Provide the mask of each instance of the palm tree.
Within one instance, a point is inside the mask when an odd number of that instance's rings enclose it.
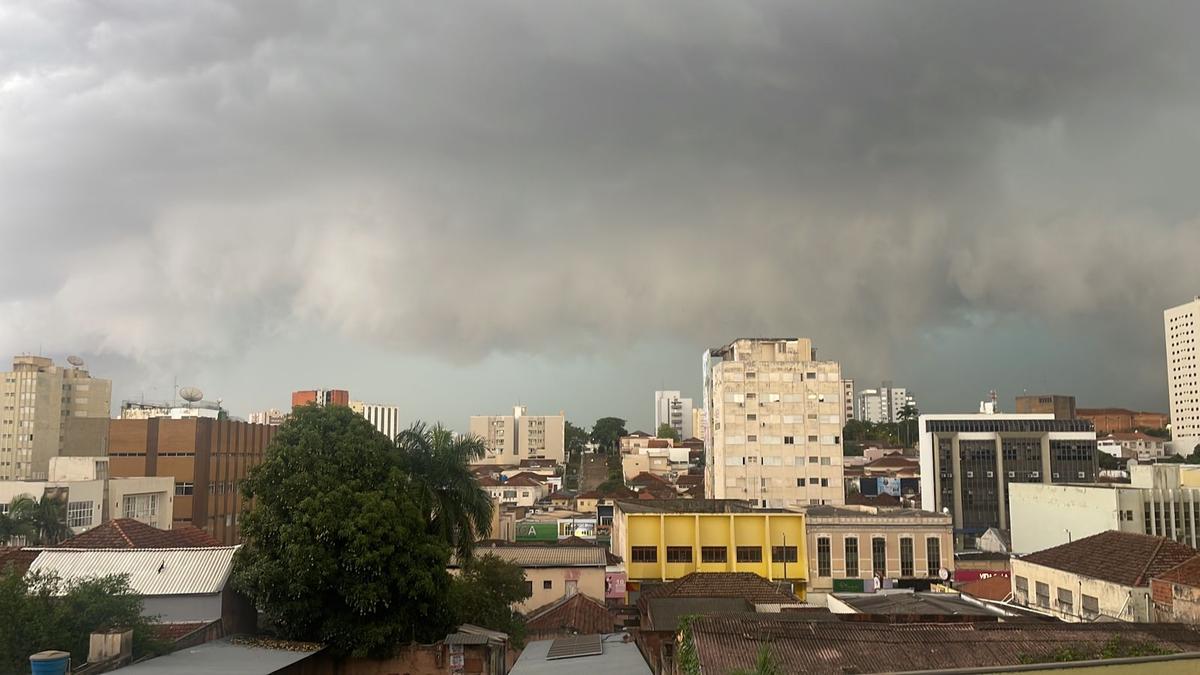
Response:
[[[418,502],[429,523],[430,532],[442,538],[453,547],[460,561],[470,558],[477,539],[484,538],[490,533],[493,504],[488,493],[481,488],[469,465],[485,457],[485,444],[481,438],[456,434],[438,424],[430,428],[420,421],[396,436],[395,441],[400,465],[420,489]]]
[[[14,519],[25,524],[32,545],[55,545],[72,536],[73,532],[67,524],[66,506],[62,501],[43,495],[38,501],[28,496],[22,496],[13,500],[10,513]]]
[[[13,539],[19,537],[27,537],[30,533],[30,529],[25,521],[14,515],[10,506],[9,510],[0,514],[0,546],[6,545]]]
[[[730,675],[782,675],[783,671],[777,662],[768,646],[765,645],[760,648],[754,670],[748,670],[745,669],[733,671]]]

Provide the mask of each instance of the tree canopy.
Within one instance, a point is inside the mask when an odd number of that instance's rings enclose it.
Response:
[[[656,437],[662,439],[670,439],[674,441],[678,441],[682,440],[678,431],[668,423],[661,423],[656,432]]]
[[[597,420],[593,426],[591,434],[592,442],[597,444],[602,452],[611,452],[617,448],[620,437],[628,434],[625,426],[626,420],[615,417],[604,417]]]
[[[577,426],[568,421],[565,424],[565,447],[570,452],[582,452],[585,446],[590,440],[590,432],[585,428]]]
[[[362,418],[343,406],[298,407],[268,448],[263,464],[253,470],[243,486],[243,496],[254,503],[241,522],[244,545],[238,555],[234,576],[236,586],[251,596],[282,637],[323,642],[342,654],[386,656],[403,643],[441,639],[452,626],[454,616],[446,602],[452,580],[446,570],[451,546],[432,532],[422,505],[427,489],[403,472],[394,444]]]
[[[67,524],[67,506],[63,501],[44,495],[40,499],[24,496],[17,497],[12,501],[9,512],[10,519],[8,523],[0,523],[0,527],[10,530],[13,536],[20,535],[26,537],[31,545],[55,545],[72,536],[73,532]]]
[[[531,597],[531,591],[527,587],[523,569],[519,566],[505,561],[493,555],[487,554],[469,560],[461,569],[460,575],[454,580],[451,591],[451,604],[455,611],[459,623],[471,623],[507,633],[517,647],[522,645],[525,632],[524,619],[511,607]]]

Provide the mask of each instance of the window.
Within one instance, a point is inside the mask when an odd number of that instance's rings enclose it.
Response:
[[[831,577],[831,543],[829,537],[819,537],[817,540],[817,577]]]
[[[657,563],[657,547],[651,546],[635,546],[631,548],[631,562],[640,563]]]
[[[906,537],[900,539],[900,568],[902,577],[913,577],[915,572],[914,555],[914,544],[912,539]]]
[[[529,580],[525,580],[525,588],[527,596],[532,596],[533,590],[533,582]]]
[[[799,487],[805,487],[806,483],[805,478],[797,478],[796,481],[796,486]]]
[[[692,548],[688,546],[668,546],[666,549],[666,561],[669,563],[690,563],[693,561]]]
[[[794,563],[798,562],[798,547],[794,546],[772,546],[772,559],[774,563]]]
[[[940,539],[933,537],[927,538],[927,572],[929,577],[935,577],[939,575],[941,568]]]
[[[747,422],[748,421],[756,421],[757,417],[756,418],[756,414],[751,413],[746,415]]]
[[[886,558],[886,540],[881,537],[872,538],[872,569],[874,575],[882,578],[887,575]]]
[[[859,576],[859,559],[858,542],[857,538],[847,537],[844,541],[846,577],[855,578]]]
[[[820,481],[820,486],[823,487],[827,487],[829,486],[828,479],[826,478],[821,478]]]
[[[701,563],[727,563],[727,551],[726,547],[712,546],[701,547]]]
[[[830,466],[831,464],[831,458],[829,457],[821,457],[820,460],[820,465],[826,466]]]
[[[784,436],[783,439],[783,444],[787,444],[790,445],[794,444],[794,436]]]
[[[191,482],[177,482],[175,485],[175,496],[188,496],[194,494],[194,484]]]
[[[740,563],[762,563],[762,547],[738,546],[736,549],[736,561]]]
[[[123,497],[123,514],[125,518],[139,519],[156,517],[157,513],[158,495],[152,494],[144,494],[140,495],[127,495]]]
[[[552,581],[550,580],[544,580],[543,583],[543,589],[552,589]]]
[[[1057,591],[1058,607],[1059,611],[1068,615],[1074,615],[1073,594],[1071,590],[1062,588],[1058,588]]]
[[[1044,608],[1050,608],[1050,592],[1048,584],[1040,582],[1036,582],[1036,598],[1037,606]]]
[[[821,459],[817,456],[809,456],[807,461],[811,464],[819,464],[819,459]]]
[[[83,527],[91,524],[93,512],[93,501],[80,501],[78,502],[69,502],[67,512],[67,525],[72,528],[77,527]]]
[[[1098,598],[1084,594],[1081,595],[1082,617],[1085,619],[1093,619],[1099,617]]]
[[[1021,603],[1027,603],[1028,599],[1028,579],[1021,576],[1015,576],[1015,590],[1016,600]]]

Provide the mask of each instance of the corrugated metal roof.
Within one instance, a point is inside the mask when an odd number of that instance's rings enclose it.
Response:
[[[499,547],[476,548],[475,556],[494,555],[503,560],[524,567],[544,567],[607,566],[606,550],[598,546],[497,546]],[[458,564],[452,560],[452,565]]]
[[[30,571],[53,572],[66,581],[118,574],[128,574],[130,587],[136,594],[144,596],[206,594],[218,593],[224,588],[230,573],[233,557],[239,546],[171,549],[46,549],[41,552],[30,567]]]

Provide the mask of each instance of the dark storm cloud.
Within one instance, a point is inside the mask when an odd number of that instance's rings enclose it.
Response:
[[[1195,258],[1200,242],[1194,159],[1200,150],[1195,3],[1011,2],[690,2],[304,3],[9,2],[0,9],[0,230],[17,259],[0,270],[1,346],[14,352],[37,340],[147,361],[193,356],[228,360],[253,341],[312,325],[380,345],[468,361],[496,351],[574,354],[661,337],[708,345],[741,334],[811,334],[854,373],[888,373],[896,346],[941,328],[1018,315],[1060,327],[1074,321],[1107,327],[1095,357],[1158,349],[1104,317],[1122,317],[1142,331],[1161,309],[1196,293]]]

